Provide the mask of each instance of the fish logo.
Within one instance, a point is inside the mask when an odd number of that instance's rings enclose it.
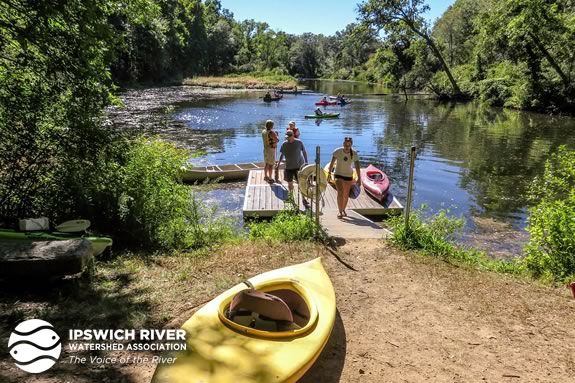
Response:
[[[51,324],[45,321],[37,319],[30,319],[18,324],[10,336],[8,344],[10,354],[15,361],[18,368],[30,373],[40,373],[49,369],[57,362],[61,352],[61,340]]]

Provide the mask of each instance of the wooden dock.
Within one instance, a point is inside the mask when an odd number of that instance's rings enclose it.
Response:
[[[380,238],[390,233],[366,217],[402,213],[403,207],[396,198],[391,195],[383,206],[363,190],[356,199],[349,198],[348,207],[348,217],[341,219],[337,219],[337,193],[334,187],[328,185],[321,201],[321,214],[320,223],[326,232],[331,236],[349,239],[362,238]],[[287,182],[277,183],[271,185],[263,180],[264,176],[262,170],[252,170],[249,174],[245,193],[243,209],[243,216],[247,218],[252,217],[272,217],[283,209],[288,196]],[[297,184],[294,182],[294,192],[298,194]],[[283,180],[283,171],[280,170],[279,178]],[[299,206],[303,209],[301,202]]]

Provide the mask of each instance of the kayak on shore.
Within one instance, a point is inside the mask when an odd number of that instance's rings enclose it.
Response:
[[[70,233],[55,231],[18,231],[10,229],[0,229],[0,241],[50,241],[59,240],[84,239],[90,241],[92,247],[93,255],[96,256],[102,253],[113,244],[113,240],[108,237],[102,237],[87,235],[80,233]]]
[[[159,364],[152,379],[153,383],[213,382],[231,382],[235,381],[250,382],[297,382],[314,363],[327,343],[335,322],[336,312],[335,292],[329,277],[322,265],[320,257],[308,262],[263,273],[235,286],[216,297],[197,311],[182,327],[186,332],[187,350],[173,355],[177,357],[174,363]]]

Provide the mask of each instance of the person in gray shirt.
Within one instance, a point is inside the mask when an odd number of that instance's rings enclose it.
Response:
[[[303,142],[295,138],[293,131],[289,130],[286,133],[286,140],[282,145],[280,149],[280,156],[277,167],[285,157],[285,165],[284,178],[288,183],[288,188],[290,193],[293,193],[293,184],[294,178],[297,183],[298,172],[302,166],[308,162],[307,154]],[[307,202],[304,197],[303,202],[307,207]]]

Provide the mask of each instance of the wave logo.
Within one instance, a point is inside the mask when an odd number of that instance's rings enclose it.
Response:
[[[10,336],[8,344],[10,354],[15,361],[18,368],[30,373],[40,373],[49,369],[57,362],[61,352],[61,340],[51,324],[45,321],[37,319],[31,319],[18,324]]]

